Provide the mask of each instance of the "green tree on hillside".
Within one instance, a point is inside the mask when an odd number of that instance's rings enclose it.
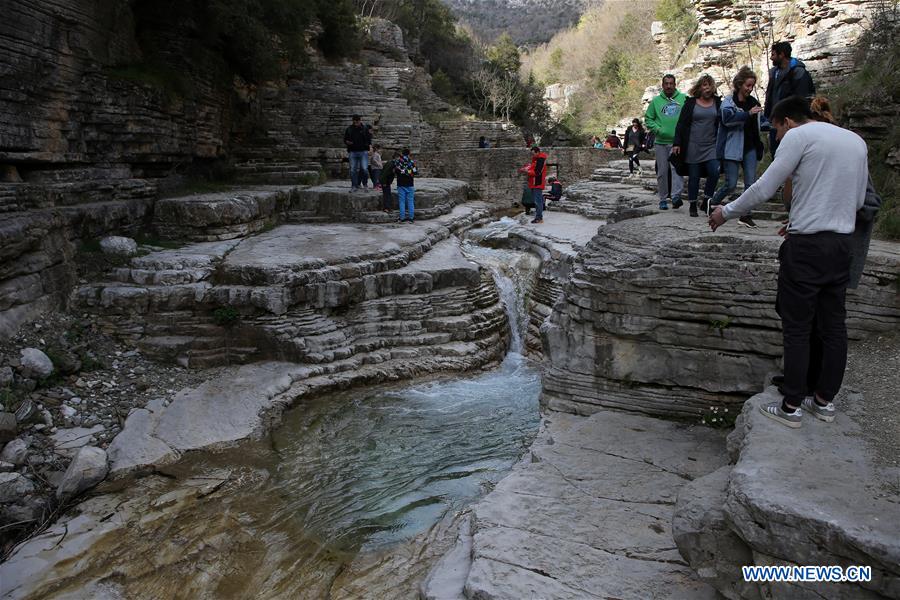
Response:
[[[496,43],[488,47],[486,54],[487,58],[494,67],[508,73],[518,73],[521,66],[521,62],[519,50],[508,33],[505,33],[497,39]]]

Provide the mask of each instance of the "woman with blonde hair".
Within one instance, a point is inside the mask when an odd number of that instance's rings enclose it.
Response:
[[[758,100],[751,95],[758,77],[748,66],[743,66],[732,80],[733,93],[723,99],[717,137],[717,156],[722,163],[726,181],[714,194],[708,204],[701,205],[702,210],[709,212],[727,196],[736,190],[739,168],[743,167],[744,177],[744,189],[748,188],[755,182],[758,162],[763,156],[764,148],[760,137],[759,118],[757,117],[763,110]],[[757,227],[748,215],[739,219],[740,223],[750,227]]]
[[[718,181],[719,173],[719,164],[716,154],[716,138],[719,121],[720,100],[716,93],[716,82],[710,74],[703,74],[692,87],[681,111],[675,132],[672,153],[686,164],[688,177],[688,195],[690,216],[698,217],[697,204],[701,176],[705,175],[706,180],[704,191],[706,197],[712,196]],[[673,204],[673,208],[678,208],[681,204]]]

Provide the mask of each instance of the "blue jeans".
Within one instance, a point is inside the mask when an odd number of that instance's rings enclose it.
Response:
[[[749,188],[756,180],[757,163],[758,165],[756,150],[752,148],[744,154],[743,161],[724,160],[723,168],[725,175],[725,185],[719,188],[715,193],[711,201],[712,205],[719,205],[725,197],[735,191],[737,183],[739,167],[743,166],[744,176],[744,189]]]
[[[687,163],[689,171],[688,192],[688,202],[695,202],[698,197],[701,176],[705,173],[706,180],[704,187],[704,192],[707,198],[712,197],[715,191],[719,176],[719,163],[717,159],[713,159],[700,163]]]
[[[363,174],[368,172],[368,151],[349,151],[349,158],[351,182],[353,188],[358,188],[363,178]]]
[[[403,220],[407,219],[414,220],[414,186],[404,187],[398,186],[397,188],[399,203],[399,219]]]
[[[533,202],[535,206],[536,215],[535,218],[537,220],[542,220],[543,214],[544,203],[543,196],[543,190],[535,188],[532,188],[531,190]]]

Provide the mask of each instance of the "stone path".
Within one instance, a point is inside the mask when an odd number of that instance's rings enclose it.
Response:
[[[436,600],[464,598],[493,599],[549,598],[560,599],[611,598],[628,599],[715,598],[715,591],[699,580],[677,552],[670,525],[677,493],[686,483],[721,466],[725,461],[724,434],[715,430],[605,409],[587,418],[552,412],[546,416],[542,430],[525,459],[489,495],[472,508],[471,536],[462,535],[456,549],[444,557],[423,586],[423,597]]]

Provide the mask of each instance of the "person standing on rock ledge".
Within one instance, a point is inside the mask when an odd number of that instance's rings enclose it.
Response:
[[[684,183],[683,178],[677,174],[669,162],[676,127],[682,107],[687,97],[676,88],[675,75],[667,74],[662,78],[662,92],[652,100],[645,113],[645,121],[648,129],[654,137],[659,201],[659,210],[668,210],[667,199],[673,200],[673,206],[682,204],[681,197]]]
[[[868,181],[867,148],[865,142],[855,133],[828,123],[813,121],[807,99],[794,95],[778,103],[772,110],[770,119],[780,143],[773,162],[761,177],[734,202],[716,208],[708,220],[713,232],[730,219],[747,213],[754,207],[770,198],[789,177],[793,183],[793,196],[785,238],[780,248],[777,304],[783,327],[784,359],[783,402],[760,406],[763,414],[789,427],[800,427],[803,408],[824,421],[833,421],[835,409],[832,401],[841,386],[847,360],[847,342],[845,296],[850,277],[851,236],[855,228],[857,211],[864,206]],[[814,321],[821,336],[823,351],[821,372],[812,397],[805,397],[810,349],[810,338]]]
[[[394,160],[394,169],[397,179],[397,187],[399,203],[399,217],[398,222],[414,223],[414,177],[418,175],[417,166],[415,162],[410,156],[410,148],[403,148],[401,152],[401,158]]]
[[[348,151],[350,168],[351,184],[351,192],[358,190],[364,173],[368,172],[368,154],[371,142],[371,136],[370,131],[362,122],[360,115],[353,115],[352,119],[352,123],[345,131],[344,141]]]
[[[543,196],[543,191],[545,187],[547,164],[547,154],[541,151],[541,149],[536,145],[531,148],[532,152],[532,157],[530,163],[520,168],[518,172],[527,174],[528,180],[527,186],[531,191],[536,213],[535,219],[530,222],[537,224],[543,223],[543,211],[544,207]]]

